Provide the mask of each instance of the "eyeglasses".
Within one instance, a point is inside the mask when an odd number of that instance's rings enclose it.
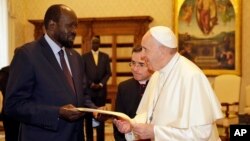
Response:
[[[144,63],[132,61],[129,63],[130,68],[131,67],[137,67],[141,68],[146,67],[146,64]]]

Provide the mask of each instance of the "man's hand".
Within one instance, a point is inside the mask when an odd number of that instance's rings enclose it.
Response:
[[[61,107],[60,106],[59,113],[59,117],[66,120],[71,121],[77,120],[78,119],[82,117],[83,116],[83,112],[80,111],[75,108],[77,107],[75,107],[71,104],[67,104],[69,105],[65,105]]]
[[[102,88],[103,87],[100,83],[98,84],[92,83],[90,87],[91,88],[97,90]]]

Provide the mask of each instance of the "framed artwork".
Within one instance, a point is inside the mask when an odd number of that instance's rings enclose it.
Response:
[[[241,13],[240,0],[176,0],[174,8],[174,30],[177,36],[178,40],[178,49],[181,54],[189,59],[199,66],[205,73],[207,75],[215,76],[221,74],[234,74],[241,75],[241,36],[240,38],[241,32]]]

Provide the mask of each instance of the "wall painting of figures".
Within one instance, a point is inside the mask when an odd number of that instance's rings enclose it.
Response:
[[[178,49],[181,54],[189,59],[199,66],[205,73],[207,75],[214,76],[227,73],[240,75],[241,73],[241,32],[240,26],[241,24],[241,9],[240,5],[242,0],[176,0],[174,8],[174,19],[175,23],[174,26],[174,30],[178,38]]]

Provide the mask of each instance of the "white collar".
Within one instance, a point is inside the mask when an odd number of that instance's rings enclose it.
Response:
[[[147,84],[145,83],[149,80],[142,80],[137,82],[139,82],[139,84]]]
[[[178,59],[180,56],[180,55],[177,51],[176,53],[171,59],[163,68],[159,70],[159,73],[169,73],[174,65],[175,65],[178,60]]]
[[[99,50],[96,51],[92,50],[91,49],[92,54],[99,54]]]
[[[58,52],[62,49],[65,51],[64,47],[62,48],[58,45],[46,34],[44,36],[45,39],[48,43],[50,47],[55,55],[58,55]]]

